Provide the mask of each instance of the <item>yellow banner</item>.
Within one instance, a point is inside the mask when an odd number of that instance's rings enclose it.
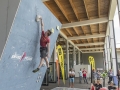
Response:
[[[90,66],[92,63],[92,69],[95,69],[95,62],[94,58],[95,57],[89,56],[88,60],[89,59]]]
[[[64,54],[61,46],[59,44],[57,47],[58,57],[58,58],[60,65],[62,74],[63,80],[64,85],[65,84],[65,80],[64,69]]]
[[[59,86],[59,74],[60,76],[59,71],[59,66],[58,53],[56,48],[56,66],[57,74],[58,84]]]

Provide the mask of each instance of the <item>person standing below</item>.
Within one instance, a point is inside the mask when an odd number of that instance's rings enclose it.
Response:
[[[70,88],[74,88],[74,81],[75,73],[73,69],[70,69],[69,74],[70,87]]]
[[[87,72],[85,69],[85,67],[82,72],[83,73],[83,77],[84,83],[87,83],[88,84],[86,76]]]
[[[97,73],[95,69],[93,69],[92,75],[93,79],[92,82],[95,83],[96,83],[97,79]]]
[[[101,75],[100,71],[98,69],[97,71],[97,78],[100,79]]]
[[[49,68],[49,61],[48,61],[50,50],[50,41],[49,37],[52,33],[52,31],[50,30],[46,30],[48,31],[44,32],[44,25],[42,19],[43,18],[39,18],[41,22],[41,26],[42,34],[41,32],[40,44],[41,48],[40,46],[40,56],[41,58],[40,63],[38,67],[39,68],[37,68],[34,70],[33,71],[34,73],[38,71],[40,70],[38,69],[40,69],[42,65],[44,60],[46,61],[47,68]]]
[[[78,71],[79,75],[79,83],[83,83],[81,82],[82,80],[82,75],[83,77],[82,73],[81,68],[79,72]]]
[[[108,85],[108,90],[116,90],[117,88],[116,86],[115,88],[113,81],[111,81],[109,87]]]
[[[110,71],[109,70],[108,75],[109,79],[108,84],[112,81],[113,77],[113,72],[111,68]]]

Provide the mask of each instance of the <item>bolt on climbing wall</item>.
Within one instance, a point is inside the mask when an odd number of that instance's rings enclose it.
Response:
[[[36,15],[41,15],[44,23],[44,28],[45,30],[53,28],[55,33],[50,36],[51,43],[50,41],[50,57],[54,48],[55,43],[57,39],[59,32],[56,27],[61,25],[60,23],[55,17],[45,6],[41,1],[42,0],[21,0],[20,4],[15,16],[14,21],[9,34],[3,53],[1,57],[0,66],[0,90],[39,90],[41,86],[46,70],[46,67],[42,67],[39,72],[35,73],[32,72],[33,69],[37,68],[38,64],[39,66],[40,58],[40,51],[39,53],[40,43],[39,45],[40,36],[41,32],[39,32],[39,26],[38,22],[35,21]]]

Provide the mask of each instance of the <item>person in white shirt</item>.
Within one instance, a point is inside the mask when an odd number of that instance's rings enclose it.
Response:
[[[73,88],[74,88],[74,81],[75,73],[73,69],[70,69],[69,74],[70,87]]]
[[[82,77],[83,77],[81,69],[80,70],[78,73],[79,73],[79,83],[83,83],[80,81],[82,81]]]

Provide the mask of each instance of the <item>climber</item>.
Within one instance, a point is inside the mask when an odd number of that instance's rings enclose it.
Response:
[[[39,66],[37,66],[39,67],[32,71],[34,72],[34,73],[38,71],[40,70],[38,69],[40,69],[42,65],[44,60],[46,61],[47,68],[49,68],[49,61],[48,61],[50,50],[50,41],[49,37],[52,33],[52,31],[50,30],[46,30],[48,31],[44,32],[44,25],[41,17],[39,15],[39,18],[38,18],[41,24],[41,29],[42,31],[40,41],[40,57],[41,57]]]

